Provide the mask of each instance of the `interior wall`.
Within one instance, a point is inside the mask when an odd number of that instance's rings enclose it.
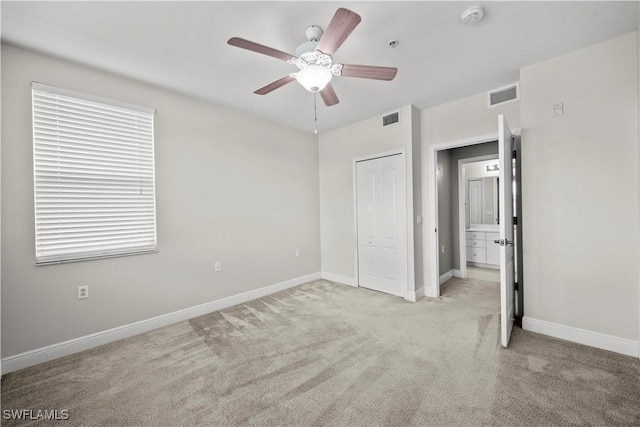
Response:
[[[1,275],[2,269],[2,223],[0,219],[0,357],[2,353],[2,320],[2,312],[1,308],[2,304],[2,273]],[[0,213],[2,209],[1,193],[2,181],[2,155],[1,157],[2,149],[0,142]],[[1,83],[2,71],[2,56],[0,53],[0,81]],[[0,378],[3,372],[1,357],[0,358]],[[2,104],[0,101],[0,119],[2,116]],[[0,138],[2,130],[1,119],[0,121]],[[1,14],[1,6],[0,8],[0,16]]]
[[[512,129],[520,128],[520,101],[516,100],[489,108],[487,104],[487,93],[484,92],[430,108],[422,111],[421,119],[423,159],[430,145],[489,134],[497,133],[497,116],[503,113]]]
[[[354,159],[400,149],[405,149],[407,166],[407,188],[412,189],[413,171],[412,139],[416,132],[412,123],[413,117],[411,105],[399,109],[399,123],[382,127],[382,115],[372,118],[319,135],[320,214],[321,232],[321,253],[322,271],[325,277],[352,285],[357,283],[356,258],[357,249],[355,219],[353,163]],[[408,195],[408,212],[413,218],[413,190]],[[409,236],[413,236],[413,221],[409,220],[408,225],[410,229]],[[414,249],[407,254],[413,262]]]
[[[414,252],[415,290],[423,289],[424,283],[424,275],[422,262],[423,256],[423,247],[422,224],[422,203],[423,195],[421,181],[422,183],[421,145],[421,133],[420,121],[421,111],[412,106],[411,109],[411,125],[413,182],[413,216],[415,220],[413,224],[414,240]]]
[[[248,115],[195,100],[151,86],[10,46],[2,45],[2,207],[2,356],[8,356],[186,308],[320,271],[318,168],[317,140],[315,136],[256,119]],[[36,267],[34,256],[34,223],[31,112],[31,81],[156,108],[155,137],[158,253]],[[78,285],[89,285],[89,299],[76,300]],[[223,271],[216,273],[213,269],[215,260],[222,260]],[[300,257],[293,256],[295,247],[303,250]]]
[[[454,220],[452,213],[452,205],[454,201],[452,197],[451,184],[451,169],[450,150],[442,150],[437,153],[437,172],[438,204],[438,240],[439,260],[439,275],[442,276],[450,271],[454,268],[452,258],[453,253],[452,246],[452,229],[457,223],[457,216]]]
[[[523,230],[524,276],[524,310],[527,317],[635,341],[639,340],[639,299],[638,280],[639,232],[638,213],[638,57],[636,32],[521,69],[522,157]],[[564,116],[553,117],[553,103],[564,104]]]
[[[504,114],[513,130],[520,127],[520,101],[514,101],[490,108],[487,107],[487,96],[485,92],[423,110],[421,114],[421,136],[422,144],[421,151],[423,170],[422,176],[423,200],[423,263],[425,267],[424,288],[429,288],[427,294],[434,294],[430,277],[431,256],[434,249],[431,245],[429,236],[433,231],[430,227],[430,217],[429,194],[435,173],[429,161],[431,146],[463,139],[472,138],[492,134],[497,134],[497,118],[499,114]],[[459,258],[456,265],[456,253],[459,249],[457,227],[453,227],[451,243],[453,254],[453,269],[459,269]],[[462,158],[458,156],[455,162],[451,159],[452,168],[451,175],[451,183],[455,190],[457,201],[457,159]],[[479,148],[468,147],[469,151],[468,157],[473,157],[477,155]],[[457,218],[458,207],[456,203],[452,203],[452,214]],[[454,164],[456,169],[455,178],[453,170]]]

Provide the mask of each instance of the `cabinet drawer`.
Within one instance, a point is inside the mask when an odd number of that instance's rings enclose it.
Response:
[[[494,240],[498,240],[500,239],[500,235],[499,232],[487,232],[486,235],[486,240],[489,241],[493,242]]]
[[[473,232],[467,231],[466,234],[466,239],[472,239],[485,240],[486,238],[486,233],[484,232]]]
[[[471,239],[467,239],[466,242],[466,246],[468,247],[472,247],[485,248],[486,246],[486,241],[484,240]]]
[[[467,262],[474,262],[479,263],[486,264],[486,248],[468,247],[466,248],[467,254]]]

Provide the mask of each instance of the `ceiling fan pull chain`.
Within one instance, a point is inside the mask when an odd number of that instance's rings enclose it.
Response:
[[[314,134],[317,134],[318,130],[317,132],[317,92],[314,92]]]

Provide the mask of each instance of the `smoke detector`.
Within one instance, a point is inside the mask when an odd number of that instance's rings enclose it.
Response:
[[[484,5],[477,5],[467,8],[461,15],[461,21],[466,24],[474,24],[478,22],[483,18],[484,14]]]

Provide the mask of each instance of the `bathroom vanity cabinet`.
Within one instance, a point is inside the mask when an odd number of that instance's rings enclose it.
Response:
[[[480,267],[499,269],[499,245],[493,241],[499,239],[499,233],[494,231],[466,229],[466,250],[467,262],[472,265]]]

